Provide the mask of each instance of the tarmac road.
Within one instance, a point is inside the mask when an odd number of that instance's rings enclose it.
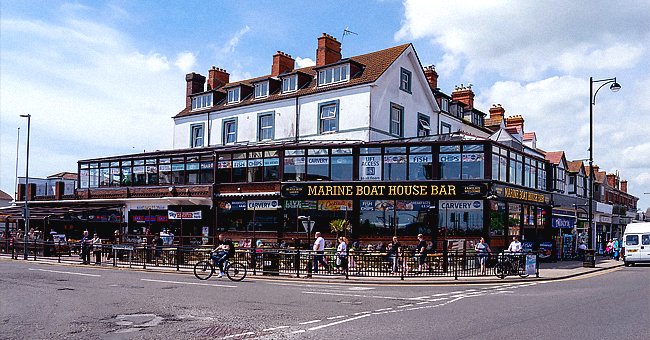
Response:
[[[200,281],[187,274],[158,273],[8,260],[0,260],[0,339],[213,339],[217,338],[312,339],[351,337],[358,339],[469,339],[503,338],[647,339],[650,332],[650,266],[613,269],[568,280],[477,285],[376,285],[324,284],[301,280],[270,281],[256,278],[236,283],[223,278]]]

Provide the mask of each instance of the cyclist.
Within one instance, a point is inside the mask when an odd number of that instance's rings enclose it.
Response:
[[[216,248],[212,250],[212,254],[211,256],[215,264],[219,269],[219,273],[217,277],[220,278],[224,276],[224,270],[223,265],[225,261],[226,261],[235,254],[235,249],[234,245],[230,239],[225,239],[225,234],[221,234],[218,236],[218,240],[216,244]]]
[[[523,261],[522,252],[522,245],[517,236],[513,236],[513,240],[510,244],[507,250],[508,254],[508,259],[511,263],[513,265],[513,269],[519,270],[519,268],[523,266],[522,259]]]
[[[514,236],[513,239],[508,248],[508,252],[515,253],[520,253],[522,250],[522,246],[520,242],[519,241],[517,236]]]

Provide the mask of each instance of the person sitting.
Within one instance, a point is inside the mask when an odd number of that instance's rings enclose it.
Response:
[[[234,245],[230,239],[225,239],[225,234],[220,234],[217,241],[215,250],[214,248],[211,256],[215,264],[219,269],[219,273],[217,277],[219,278],[223,277],[224,273],[224,268],[223,264],[232,256],[235,254],[235,249]]]

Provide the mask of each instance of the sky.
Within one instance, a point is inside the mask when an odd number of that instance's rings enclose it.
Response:
[[[650,187],[650,34],[650,1],[642,1],[418,1],[364,0],[351,1],[128,1],[0,1],[0,189],[13,196],[16,171],[16,149],[20,127],[18,174],[24,177],[27,121],[20,114],[31,114],[29,177],[43,177],[63,171],[76,172],[77,160],[172,148],[173,116],[185,106],[185,73],[196,72],[205,75],[212,65],[229,71],[231,81],[270,74],[273,54],[279,50],[294,56],[299,67],[314,64],[317,39],[324,31],[342,41],[343,57],[358,55],[409,42],[413,44],[423,66],[435,64],[439,77],[439,88],[449,95],[458,84],[473,84],[476,108],[485,112],[494,104],[502,104],[508,115],[523,115],[526,132],[536,131],[539,147],[547,151],[565,150],[569,160],[589,158],[589,76],[598,79],[616,78],[623,88],[615,94],[605,87],[597,94],[594,110],[594,159],[599,168],[629,181],[629,191],[640,198],[638,209],[650,208]],[[345,28],[355,33],[343,37]]]

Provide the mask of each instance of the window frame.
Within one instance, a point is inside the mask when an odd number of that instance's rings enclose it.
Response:
[[[254,98],[256,99],[265,98],[269,96],[269,82],[268,80],[266,81],[262,81],[254,84]],[[265,92],[261,93],[264,88],[265,86]],[[260,91],[257,90],[259,89]],[[259,94],[257,93],[260,92]]]
[[[389,132],[392,136],[399,137],[404,137],[404,117],[405,113],[404,111],[404,107],[398,104],[392,102],[390,103],[389,122]],[[397,132],[393,131],[393,109],[398,109],[400,114],[399,117],[399,122],[398,120],[399,127]]]
[[[296,92],[298,89],[298,76],[296,75],[291,75],[282,78],[282,93],[289,93]],[[294,84],[294,88],[290,88],[291,82],[293,79]],[[285,91],[285,83],[286,81],[289,85]]]
[[[238,86],[227,90],[227,104],[235,104],[241,102],[241,88]],[[234,97],[236,96],[234,94],[236,92],[237,96],[236,100]],[[231,94],[231,93],[233,93],[232,97]]]
[[[318,70],[317,77],[318,77],[317,82],[318,86],[324,86],[341,83],[349,81],[351,77],[350,72],[350,66],[349,62],[344,64],[330,67],[324,69]],[[331,80],[327,82],[327,73],[329,70],[331,73]],[[336,70],[338,70],[339,80],[335,80]],[[345,68],[345,78],[343,78],[341,70]]]
[[[204,147],[205,133],[205,123],[195,123],[190,125],[190,148],[197,148]],[[195,131],[200,130],[202,136],[198,137],[195,133]],[[196,142],[200,137],[201,142],[199,146]]]
[[[412,94],[412,72],[402,67],[401,69],[400,67],[400,87],[399,85],[400,90],[401,90],[410,94]],[[406,75],[408,78],[406,82],[405,83],[403,77]]]
[[[318,126],[318,134],[322,134],[335,133],[339,131],[340,104],[340,100],[335,100],[324,102],[318,104],[317,118]],[[335,125],[335,129],[333,130],[323,131],[323,125],[322,112],[324,107],[335,106],[335,117],[333,118]]]
[[[422,113],[418,113],[417,130],[417,137],[423,137],[431,135],[430,117]],[[421,136],[419,131],[425,131],[425,134]],[[425,127],[422,123],[423,120],[425,122],[427,126]]]
[[[237,130],[238,126],[237,117],[236,117],[228,119],[224,119],[222,122],[222,144],[224,145],[233,144],[237,142]],[[234,126],[234,141],[232,142],[227,142],[228,138],[228,131],[226,130],[226,126],[231,124],[235,125]]]
[[[199,110],[211,107],[214,105],[213,98],[214,98],[212,93],[206,93],[208,94],[203,94],[195,96],[191,98],[191,111]]]
[[[452,128],[451,124],[444,122],[441,121],[440,124],[440,134],[447,134],[451,134],[451,128]],[[443,129],[445,129],[448,131],[445,133],[443,132]]]
[[[258,113],[257,118],[257,140],[260,141],[266,141],[275,139],[275,112],[273,111],[270,111],[266,112]],[[266,117],[270,117],[271,119],[270,132],[271,130],[270,136],[271,137],[267,139],[263,138],[263,133],[262,119]]]

